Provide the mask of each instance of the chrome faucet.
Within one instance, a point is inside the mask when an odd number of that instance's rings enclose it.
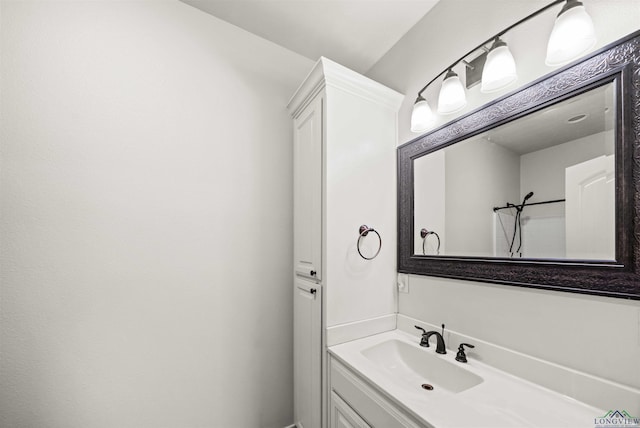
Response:
[[[442,324],[442,333],[435,331],[431,331],[427,332],[422,328],[418,326],[413,326],[417,329],[423,332],[421,337],[420,346],[429,347],[429,339],[432,335],[436,335],[436,353],[442,354],[446,354],[446,349],[445,342],[443,336],[445,324]]]

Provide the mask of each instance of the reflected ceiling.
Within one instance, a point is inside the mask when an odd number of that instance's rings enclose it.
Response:
[[[613,105],[614,99],[612,85],[607,85],[588,92],[578,97],[574,97],[544,110],[541,114],[532,114],[494,129],[484,134],[483,137],[494,143],[505,147],[521,155],[540,150],[573,140],[608,130],[612,130],[615,121]]]

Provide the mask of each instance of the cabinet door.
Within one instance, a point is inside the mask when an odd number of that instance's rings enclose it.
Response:
[[[331,393],[331,402],[330,415],[331,419],[329,428],[369,428],[369,425],[343,400],[333,391]]]
[[[323,97],[318,95],[294,121],[294,265],[296,274],[318,280],[321,280],[322,228],[322,179]]]
[[[321,296],[321,289],[319,285],[301,278],[296,278],[294,289],[294,415],[297,428],[321,428],[321,399],[322,377],[321,362],[322,351]]]

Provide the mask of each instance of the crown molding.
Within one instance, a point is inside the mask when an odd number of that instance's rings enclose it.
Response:
[[[322,56],[316,63],[289,101],[287,108],[293,117],[297,116],[316,95],[326,87],[333,87],[397,111],[405,96],[377,82]]]

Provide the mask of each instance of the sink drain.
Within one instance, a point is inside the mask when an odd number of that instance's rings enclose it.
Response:
[[[430,391],[434,389],[434,387],[430,384],[425,384],[427,383],[421,385],[421,386],[423,389],[428,390]]]

